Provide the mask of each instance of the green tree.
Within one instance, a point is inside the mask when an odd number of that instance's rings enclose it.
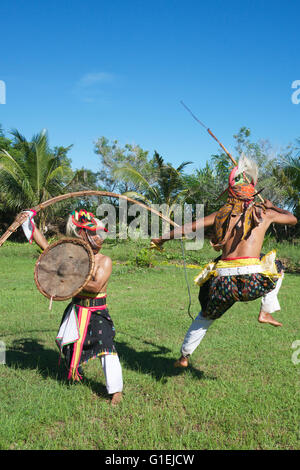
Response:
[[[43,131],[33,137],[30,142],[16,130],[12,130],[13,139],[11,151],[2,148],[0,155],[0,193],[5,194],[5,206],[17,212],[23,209],[32,207],[56,195],[61,194],[66,186],[73,177],[73,173],[70,167],[70,161],[67,157],[67,152],[71,147],[57,147],[52,151],[49,146],[47,133]],[[45,227],[47,212],[42,211],[39,220],[39,225],[42,231]]]
[[[225,196],[220,197],[226,185],[226,181],[220,174],[215,164],[214,158],[210,163],[206,162],[205,168],[198,169],[191,175],[184,175],[185,183],[189,190],[186,200],[187,203],[193,205],[193,213],[195,210],[195,204],[204,204],[204,213],[207,215],[219,209],[223,205]],[[228,178],[228,172],[227,174],[227,180]]]
[[[126,191],[125,194],[133,198],[140,199],[149,204],[167,205],[167,217],[172,211],[175,204],[182,203],[187,196],[189,191],[185,184],[183,176],[183,171],[187,165],[193,162],[183,162],[175,169],[170,163],[166,163],[163,158],[155,151],[154,155],[150,162],[151,172],[147,166],[148,173],[144,173],[137,170],[133,165],[127,164],[124,166],[116,168],[113,173],[115,178],[120,179],[136,187],[137,191]]]
[[[279,182],[279,184],[285,187],[287,194],[287,205],[292,209],[298,218],[300,215],[300,149],[296,147],[288,153],[284,155],[280,155],[278,159],[278,164],[274,172],[275,176]],[[297,143],[300,144],[300,140],[297,140]]]
[[[116,169],[129,165],[149,178],[151,177],[151,165],[148,160],[148,152],[143,150],[140,146],[136,145],[127,144],[123,147],[120,146],[117,140],[110,143],[106,137],[100,137],[95,144],[95,153],[100,156],[101,166],[98,176],[99,185],[105,189],[105,190],[122,194],[128,191],[136,191],[137,187],[132,180],[118,179],[116,178],[115,173]]]

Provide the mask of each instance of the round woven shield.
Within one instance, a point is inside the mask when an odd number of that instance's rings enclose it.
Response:
[[[95,261],[93,252],[88,243],[80,239],[66,238],[54,243],[47,247],[36,262],[34,276],[38,290],[45,296],[50,299],[58,301],[66,300],[74,296],[82,290],[89,281],[92,275]]]

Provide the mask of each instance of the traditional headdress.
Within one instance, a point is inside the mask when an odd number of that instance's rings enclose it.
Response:
[[[263,205],[254,202],[254,198],[257,193],[255,189],[258,176],[258,169],[256,163],[248,159],[243,153],[238,164],[231,172],[229,176],[228,195],[227,203],[216,214],[214,226],[214,235],[211,244],[217,251],[221,249],[227,241],[236,225],[238,221],[242,220],[243,230],[241,240],[245,239],[252,229],[261,223],[262,219],[261,214],[265,209]],[[251,182],[247,182],[247,175]]]
[[[76,210],[71,213],[67,222],[66,232],[68,236],[74,236],[78,238],[81,237],[81,233],[83,229],[93,233],[96,233],[102,237],[101,231],[108,232],[108,230],[104,226],[100,220],[94,217],[92,213],[82,209],[78,211]]]

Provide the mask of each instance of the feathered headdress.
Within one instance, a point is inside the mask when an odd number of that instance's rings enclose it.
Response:
[[[260,224],[262,220],[261,214],[265,209],[262,204],[254,203],[254,198],[257,193],[255,187],[258,177],[258,168],[255,162],[248,159],[243,152],[237,166],[232,170],[229,176],[228,194],[227,202],[216,214],[214,226],[214,235],[211,241],[212,246],[218,251],[223,247],[229,238],[236,226],[238,221],[242,219],[243,228],[241,240],[245,239],[249,234],[253,228]],[[250,184],[247,180],[247,177],[250,178]]]

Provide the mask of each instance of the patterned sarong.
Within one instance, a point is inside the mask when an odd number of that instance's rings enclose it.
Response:
[[[93,358],[104,355],[111,354],[117,354],[114,343],[115,329],[107,308],[106,301],[106,294],[100,297],[93,297],[83,296],[74,298],[65,310],[57,337],[56,342],[61,352],[64,356],[66,365],[69,372],[68,379],[77,380],[81,378],[77,367]]]
[[[275,285],[273,281],[268,277],[260,273],[252,273],[252,274],[232,276],[219,276],[212,279],[209,283],[208,289],[205,289],[205,285],[200,289],[199,298],[203,312],[203,316],[213,320],[221,317],[235,302],[239,301],[244,302],[254,300],[265,295],[274,289]]]

